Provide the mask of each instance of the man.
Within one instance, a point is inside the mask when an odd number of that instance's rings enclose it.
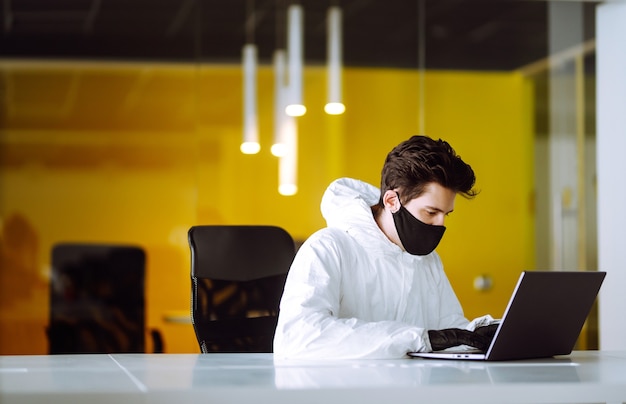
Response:
[[[456,194],[472,199],[476,195],[474,171],[455,152],[447,142],[422,136],[414,136],[393,149],[388,155],[382,170],[380,189],[361,181],[345,178],[337,180],[330,185],[322,198],[321,209],[328,226],[312,235],[300,248],[293,262],[285,285],[274,342],[274,352],[277,357],[302,358],[402,358],[410,351],[440,350],[459,345],[487,348],[495,330],[491,316],[485,316],[470,322],[465,318],[460,304],[445,274],[440,258],[434,250],[443,235],[445,217],[453,211]]]

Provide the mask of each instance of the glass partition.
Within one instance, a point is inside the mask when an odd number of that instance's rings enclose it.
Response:
[[[438,250],[468,318],[484,314],[501,315],[520,271],[527,269],[596,269],[594,128],[595,2],[437,0],[380,2],[338,1],[343,17],[343,98],[347,112],[337,116],[326,115],[326,2],[300,1],[304,11],[304,61],[303,92],[308,114],[298,119],[298,193],[290,197],[278,194],[279,160],[269,152],[273,141],[275,86],[273,54],[286,46],[286,1],[234,1],[188,0],[177,2],[60,2],[41,0],[28,2],[6,1],[3,9],[0,66],[3,92],[0,133],[0,354],[47,354],[52,246],[61,242],[134,244],[146,250],[146,328],[162,331],[164,352],[200,352],[189,319],[190,261],[186,230],[196,224],[276,224],[286,229],[300,242],[325,224],[318,207],[326,186],[335,178],[349,176],[377,185],[384,156],[394,145],[418,132],[448,140],[475,169],[481,194],[473,201],[458,200],[450,229]],[[242,48],[248,41],[258,46],[257,95],[261,151],[254,156],[240,153],[243,125]],[[593,330],[580,347],[594,347]]]

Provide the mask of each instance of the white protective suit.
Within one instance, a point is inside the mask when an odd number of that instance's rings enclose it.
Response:
[[[493,319],[489,315],[469,322],[464,316],[461,306],[444,272],[440,258],[436,252],[423,256],[411,255],[389,240],[375,222],[371,207],[378,203],[380,192],[376,187],[354,179],[343,178],[331,183],[322,198],[321,211],[329,226],[314,233],[300,248],[290,269],[281,301],[278,322],[274,340],[274,353],[277,358],[309,358],[313,359],[346,358],[402,358],[410,351],[431,351],[427,333],[428,329],[461,328],[471,329],[491,323]]]

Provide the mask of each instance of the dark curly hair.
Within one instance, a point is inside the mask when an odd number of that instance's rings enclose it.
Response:
[[[379,203],[382,205],[383,194],[388,190],[399,189],[403,204],[419,196],[425,192],[425,186],[430,183],[437,183],[469,199],[474,197],[479,193],[473,188],[476,180],[474,172],[470,166],[464,162],[461,158],[447,142],[441,139],[435,140],[425,136],[414,136],[396,146],[387,156],[381,174],[381,195]]]

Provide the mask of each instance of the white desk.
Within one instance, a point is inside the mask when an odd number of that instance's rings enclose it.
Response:
[[[30,356],[0,356],[0,404],[26,403],[212,403],[325,403],[382,403],[395,404],[404,402],[463,403],[626,403],[626,352],[606,352],[580,351],[566,357],[544,360],[487,363],[417,359],[333,361],[274,361],[272,354],[145,354]]]

